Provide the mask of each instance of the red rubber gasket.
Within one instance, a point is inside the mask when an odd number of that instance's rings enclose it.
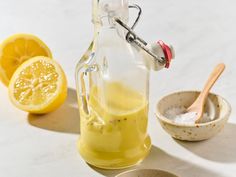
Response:
[[[168,45],[167,45],[162,41],[160,40],[157,42],[161,47],[165,56],[166,62],[165,67],[168,68],[169,68],[172,57],[171,49],[170,49]]]

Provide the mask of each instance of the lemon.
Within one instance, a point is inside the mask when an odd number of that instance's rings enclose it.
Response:
[[[53,56],[52,55],[49,49],[45,43],[43,42],[37,37],[33,35],[29,34],[15,34],[4,40],[2,44],[0,46],[0,80],[7,86],[15,70],[25,61],[35,56],[46,56],[51,58]]]
[[[30,59],[26,61],[20,66],[17,69],[12,76],[8,87],[9,95],[11,102],[18,108],[25,111],[38,114],[47,113],[54,110],[60,106],[65,100],[67,95],[67,81],[64,72],[61,67],[56,61],[44,56],[38,56]]]

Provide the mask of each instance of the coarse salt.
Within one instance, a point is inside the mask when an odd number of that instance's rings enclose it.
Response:
[[[165,114],[163,115],[175,123],[182,124],[187,124],[191,125],[195,124],[196,119],[197,115],[197,112],[185,112],[188,110],[183,106],[175,106],[166,110]],[[204,113],[202,119],[201,118],[201,123],[207,122],[211,121],[211,117],[210,119],[207,113]]]

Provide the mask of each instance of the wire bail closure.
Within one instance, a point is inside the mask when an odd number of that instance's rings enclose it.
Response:
[[[148,43],[136,34],[133,29],[135,28],[137,24],[140,19],[141,13],[142,15],[142,11],[141,7],[136,4],[132,4],[134,5],[129,5],[129,8],[134,8],[138,10],[138,14],[136,19],[133,24],[131,28],[121,20],[120,19],[116,17],[114,18],[115,22],[116,22],[128,31],[127,35],[126,33],[126,38],[127,42],[135,44],[137,46],[142,49],[150,55],[151,55],[154,61],[155,62],[159,62],[161,66],[162,65],[166,65],[166,63],[168,63],[166,58],[157,56],[157,55],[152,52],[147,46]]]

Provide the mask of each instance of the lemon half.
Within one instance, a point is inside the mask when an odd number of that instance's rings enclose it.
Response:
[[[8,85],[11,78],[16,69],[25,61],[35,56],[46,56],[52,58],[52,55],[49,49],[46,44],[37,37],[33,35],[29,34],[15,34],[4,40],[0,46],[0,79],[6,86]]]
[[[54,110],[60,106],[65,100],[67,95],[67,82],[65,74],[61,67],[56,61],[44,56],[38,56],[26,61],[20,66],[17,69],[14,73],[10,81],[8,89],[9,91],[9,96],[12,103],[18,108],[25,111],[32,113],[42,114],[43,113],[47,113]]]

